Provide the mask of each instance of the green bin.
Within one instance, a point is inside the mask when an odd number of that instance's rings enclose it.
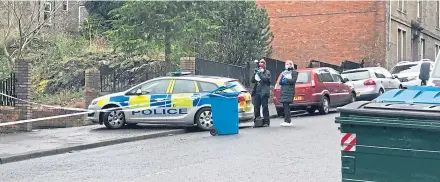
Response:
[[[342,181],[371,182],[369,181],[388,182],[440,182],[440,104],[432,104],[393,103],[375,102],[355,102],[338,109],[341,115],[336,118],[336,123],[340,123],[341,141]]]

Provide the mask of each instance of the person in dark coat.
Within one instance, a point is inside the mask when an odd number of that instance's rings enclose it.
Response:
[[[279,82],[281,86],[280,93],[280,98],[279,102],[283,104],[284,112],[284,122],[280,124],[282,125],[280,126],[292,126],[291,120],[291,116],[290,105],[293,101],[293,100],[295,93],[295,86],[297,79],[298,74],[296,70],[293,67],[293,62],[289,60],[285,62],[285,69],[286,70],[281,73],[281,78]]]
[[[254,75],[252,78],[251,82],[256,84],[253,86],[252,97],[254,108],[254,113],[255,119],[254,121],[261,118],[260,113],[260,107],[262,107],[263,113],[263,126],[270,126],[269,112],[268,105],[268,100],[270,96],[270,92],[271,76],[270,71],[266,69],[266,63],[264,59],[260,59],[258,67],[255,70]],[[256,125],[255,123],[255,127],[260,127]]]

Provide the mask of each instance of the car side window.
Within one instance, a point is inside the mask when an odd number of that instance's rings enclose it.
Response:
[[[380,69],[375,69],[373,70],[377,78],[385,78],[385,76]]]
[[[195,81],[191,80],[181,80],[177,79],[174,84],[173,91],[172,93],[195,93],[197,92],[196,89]]]
[[[150,82],[147,83],[141,86],[140,88],[143,94],[165,94],[167,91],[170,81],[169,79],[165,79],[163,80],[158,80]],[[135,90],[136,92],[136,89]]]
[[[329,72],[326,70],[320,70],[318,73],[318,75],[320,82],[333,82],[333,79],[330,73],[331,72]]]
[[[218,88],[218,86],[216,84],[207,82],[198,82],[199,86],[200,93],[201,92],[210,92]]]
[[[392,76],[391,73],[387,70],[382,68],[381,70],[384,75],[386,78],[390,78],[391,80]]]
[[[334,70],[330,69],[329,71],[333,79],[333,82],[342,82],[342,79],[339,73]]]

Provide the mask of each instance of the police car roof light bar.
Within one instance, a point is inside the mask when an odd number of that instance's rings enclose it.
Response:
[[[185,72],[177,71],[175,72],[174,72],[169,73],[173,76],[178,76],[189,75],[192,73],[190,72]]]

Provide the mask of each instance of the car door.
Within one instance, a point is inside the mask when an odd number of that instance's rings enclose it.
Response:
[[[166,112],[169,107],[170,99],[170,94],[167,93],[172,83],[170,79],[161,79],[159,80],[154,80],[146,83],[136,88],[134,88],[129,97],[129,103],[131,111],[125,112],[126,118],[130,121],[141,122],[146,121],[165,122],[167,119],[167,112]],[[140,95],[135,94],[138,89],[142,90],[142,94]],[[140,110],[134,110],[138,108]]]
[[[395,89],[399,88],[400,84],[400,82],[397,78],[393,78],[391,73],[387,70],[383,68],[380,68],[380,69],[385,77],[386,80],[388,84],[388,86],[387,86],[389,90],[394,89]]]
[[[339,102],[340,104],[349,102],[351,98],[351,93],[349,87],[349,86],[342,82],[342,78],[340,74],[335,70],[333,69],[329,69],[330,74],[332,75],[333,81],[336,85],[337,83],[337,91]]]
[[[319,72],[320,82],[322,82],[329,92],[330,100],[330,105],[335,106],[333,105],[338,105],[341,101],[341,100],[338,93],[339,92],[338,88],[339,86],[337,82],[334,82],[333,78],[331,75],[331,74],[328,69],[321,69],[317,72]]]
[[[390,86],[391,87],[389,82],[386,78],[384,74],[381,70],[380,68],[374,68],[373,71],[376,77],[375,82],[381,84],[385,91],[386,91],[390,90]]]
[[[172,85],[171,92],[171,107],[168,113],[168,122],[185,122],[184,118],[188,116],[189,113],[196,113],[197,107],[194,107],[194,102],[200,93],[198,86],[196,81],[188,79],[175,79]]]

